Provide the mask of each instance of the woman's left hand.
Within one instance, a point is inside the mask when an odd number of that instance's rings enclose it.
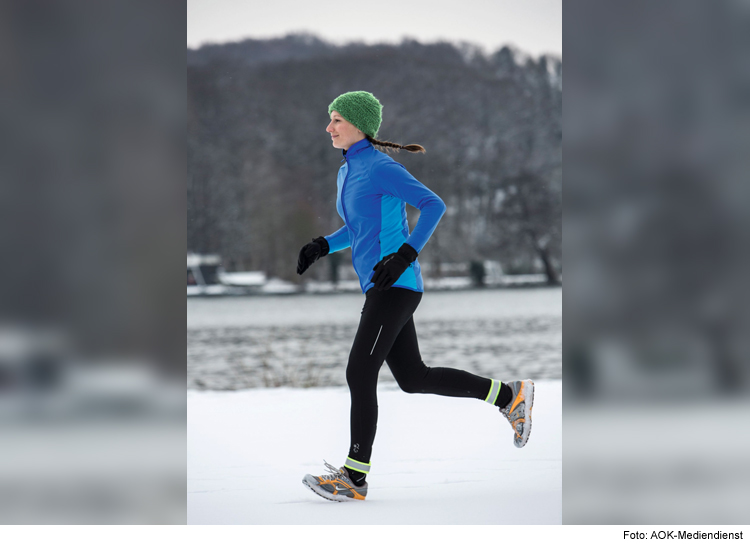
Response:
[[[389,289],[412,263],[416,260],[418,254],[415,249],[408,244],[404,243],[397,252],[387,255],[372,268],[375,272],[371,280],[376,290],[380,291]]]

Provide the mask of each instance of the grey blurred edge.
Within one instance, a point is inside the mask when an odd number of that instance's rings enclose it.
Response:
[[[0,3],[0,55],[2,163],[0,167],[0,240],[3,256],[0,291],[0,524],[186,524],[186,430],[184,302],[182,283],[186,236],[185,191],[185,5],[175,2],[83,2],[47,3],[14,1]]]
[[[565,320],[563,360],[565,373],[564,425],[563,520],[565,524],[679,524],[732,525],[750,522],[750,404],[748,400],[750,356],[749,262],[750,198],[748,155],[750,110],[750,5],[746,2],[599,2],[587,1],[565,2],[563,22],[567,77],[564,108],[564,253],[568,270],[563,297]]]

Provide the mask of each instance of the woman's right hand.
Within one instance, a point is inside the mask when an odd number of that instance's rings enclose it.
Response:
[[[297,273],[298,275],[302,275],[315,261],[329,253],[329,245],[325,238],[321,236],[314,239],[309,243],[302,247],[298,256]]]

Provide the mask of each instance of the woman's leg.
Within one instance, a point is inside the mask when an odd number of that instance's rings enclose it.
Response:
[[[401,389],[408,393],[419,393],[434,394],[453,397],[466,397],[486,400],[493,384],[491,379],[482,377],[457,369],[441,367],[427,367],[421,357],[413,317],[406,322],[385,359]]]
[[[399,288],[391,288],[384,291],[368,290],[359,325],[349,357],[346,374],[351,396],[351,438],[349,454],[345,466],[349,469],[365,474],[369,473],[369,464],[376,431],[378,411],[377,398],[377,382],[379,370],[406,322],[410,320],[421,299],[421,293]]]
[[[445,367],[427,367],[421,359],[413,318],[410,318],[405,324],[387,356],[386,360],[400,387],[408,393],[424,393],[455,397],[469,397],[479,399],[498,407],[510,424],[514,432],[514,445],[520,448],[525,446],[529,438],[531,427],[531,413],[534,395],[534,384],[531,380],[515,381],[506,384],[496,380],[480,377],[464,371]]]

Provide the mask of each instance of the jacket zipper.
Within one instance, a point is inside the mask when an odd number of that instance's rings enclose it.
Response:
[[[343,184],[342,183],[341,196],[341,203],[345,218],[345,222],[350,229],[353,227],[349,224],[348,215],[345,205],[345,187],[347,183],[351,168],[349,166],[349,162],[347,159],[347,175]],[[353,237],[352,246],[352,251],[354,251],[354,246],[356,242]],[[355,236],[353,231],[351,235]]]

